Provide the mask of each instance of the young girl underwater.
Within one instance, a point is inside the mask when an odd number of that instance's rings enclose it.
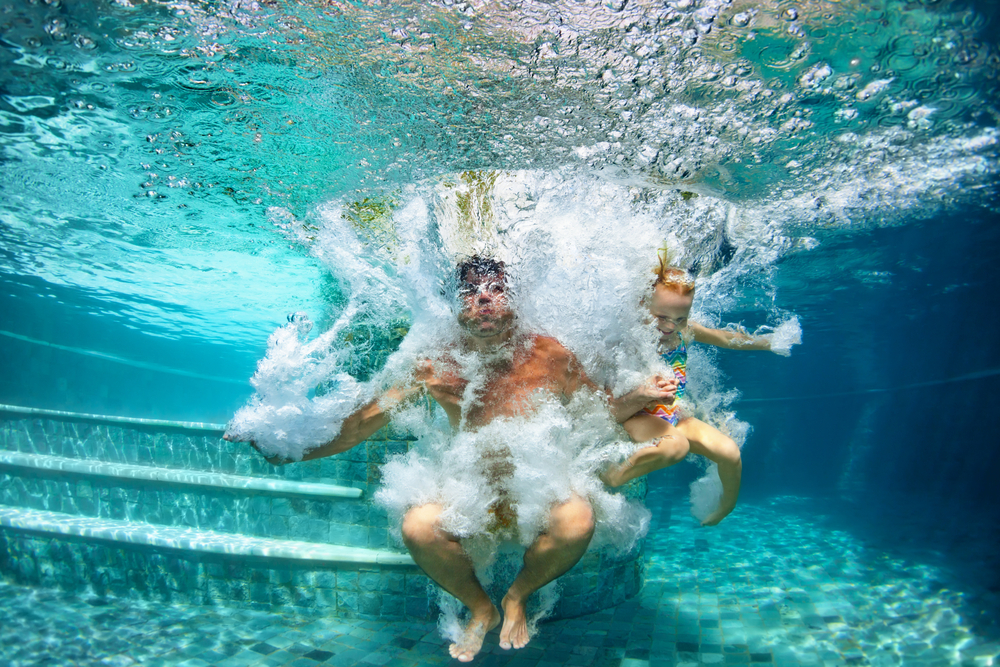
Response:
[[[695,282],[688,272],[670,265],[665,251],[660,251],[652,291],[645,303],[659,332],[659,353],[673,373],[666,378],[656,376],[632,394],[635,413],[622,424],[635,442],[656,441],[653,445],[637,450],[626,462],[610,467],[601,476],[608,486],[616,487],[650,472],[673,465],[686,457],[689,452],[703,456],[717,465],[722,492],[718,507],[700,520],[703,526],[716,525],[734,509],[740,491],[742,463],[739,446],[728,436],[716,428],[686,413],[683,399],[686,394],[688,345],[695,342],[736,350],[765,350],[788,356],[790,346],[801,342],[800,330],[794,320],[778,329],[781,334],[750,335],[739,330],[711,329],[688,319],[694,300]]]

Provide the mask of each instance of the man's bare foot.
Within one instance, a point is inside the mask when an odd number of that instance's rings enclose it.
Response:
[[[512,648],[519,649],[527,645],[530,639],[530,635],[527,623],[526,609],[524,603],[505,596],[502,601],[502,607],[504,612],[503,623],[500,633],[499,644],[502,649],[508,650]]]
[[[491,606],[490,614],[487,618],[480,619],[473,617],[463,631],[461,639],[457,642],[450,644],[449,651],[451,656],[461,662],[471,662],[481,649],[486,635],[500,623],[501,618],[497,609]]]

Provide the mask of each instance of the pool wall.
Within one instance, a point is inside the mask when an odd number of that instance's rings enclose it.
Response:
[[[85,415],[27,414],[25,409],[10,406],[0,409],[0,574],[11,581],[102,595],[256,608],[295,607],[338,616],[393,620],[429,618],[437,614],[435,589],[392,537],[385,511],[369,500],[379,484],[379,469],[389,456],[406,451],[413,439],[388,427],[359,447],[339,456],[274,468],[245,444],[222,441],[220,425],[157,422],[149,423]],[[610,607],[635,595],[641,587],[643,555],[641,543],[625,557],[594,549],[560,580],[560,598],[553,616],[570,617]],[[645,498],[645,482],[624,489],[630,496]]]

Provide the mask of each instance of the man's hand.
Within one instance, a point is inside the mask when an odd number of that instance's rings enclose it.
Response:
[[[623,422],[647,406],[658,404],[670,404],[675,400],[678,383],[676,377],[665,378],[659,374],[648,379],[638,388],[618,398],[611,401],[611,408],[612,414],[619,423]]]
[[[269,455],[267,454],[260,449],[255,441],[251,439],[248,441],[250,445],[262,455],[268,463],[276,466],[283,465],[292,461],[292,459],[288,459],[277,454]],[[245,441],[227,432],[223,435],[223,439],[229,442],[243,442]]]
[[[674,401],[679,383],[676,377],[667,378],[657,375],[648,379],[638,388],[629,394],[639,400],[643,401],[644,405],[653,404],[664,404],[668,405]]]

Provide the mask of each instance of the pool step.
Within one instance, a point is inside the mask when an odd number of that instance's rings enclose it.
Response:
[[[230,474],[165,468],[119,463],[112,463],[65,457],[0,450],[0,466],[31,469],[42,471],[97,477],[115,478],[133,481],[146,481],[186,486],[204,487],[252,492],[263,492],[302,497],[358,499],[363,495],[362,489],[326,484],[243,476]]]
[[[342,485],[135,464],[5,450],[0,450],[0,505],[84,517],[203,530],[240,535],[372,549],[387,549],[392,542],[385,512],[365,500],[364,490]]]
[[[90,414],[3,404],[0,404],[0,413],[6,413],[19,416],[40,417],[80,423],[110,424],[170,430],[195,433],[205,433],[221,437],[226,428],[224,424],[124,417],[118,416]]]
[[[248,444],[227,442],[219,437],[220,433],[196,422],[172,422],[169,426],[102,416],[90,416],[94,421],[86,422],[53,417],[53,412],[0,406],[0,505],[98,518],[130,521],[269,538],[373,549],[393,549],[393,536],[385,508],[368,501],[380,481],[380,466],[389,456],[407,451],[406,441],[371,440],[339,456],[281,467],[271,466]]]
[[[258,537],[198,529],[156,525],[126,521],[76,516],[64,513],[0,506],[0,527],[43,534],[49,536],[68,536],[200,553],[222,554],[235,556],[307,561],[330,565],[349,565],[370,564],[375,565],[416,566],[408,554],[373,549]]]
[[[284,466],[272,466],[247,443],[225,441],[217,425],[194,422],[161,422],[109,416],[66,413],[81,418],[78,422],[64,417],[63,413],[0,405],[0,450],[93,461],[242,476],[247,477],[329,484],[362,489],[366,493],[379,483],[378,468],[389,456],[406,453],[409,441],[385,428],[363,444],[335,456]]]
[[[392,538],[392,523],[383,507],[369,500],[380,482],[380,466],[387,458],[407,451],[410,440],[389,430],[338,456],[281,467],[270,466],[250,445],[222,440],[220,425],[119,418],[0,406],[0,576],[21,583],[137,599],[269,609],[293,607],[340,617],[424,621],[434,614],[427,578]]]

